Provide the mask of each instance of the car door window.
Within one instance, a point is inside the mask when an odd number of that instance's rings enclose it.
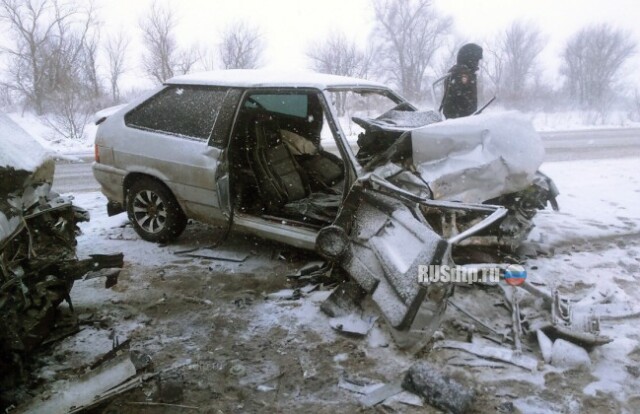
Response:
[[[254,107],[258,106],[263,108],[270,112],[274,112],[279,114],[284,115],[302,118],[306,118],[308,111],[308,98],[307,94],[295,93],[284,93],[276,94],[270,93],[268,94],[252,94],[249,100],[246,101],[245,106],[250,107]]]
[[[215,122],[226,94],[226,89],[211,88],[191,86],[169,86],[130,112],[125,117],[125,124],[130,127],[150,130],[202,140],[207,140],[211,134]]]

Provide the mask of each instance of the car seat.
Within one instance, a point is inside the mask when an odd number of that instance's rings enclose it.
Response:
[[[247,146],[248,161],[254,173],[259,193],[267,211],[271,213],[279,212],[286,203],[302,199],[308,196],[310,192],[310,188],[304,173],[280,136],[280,131],[277,121],[266,115],[255,116],[250,126],[250,141]]]

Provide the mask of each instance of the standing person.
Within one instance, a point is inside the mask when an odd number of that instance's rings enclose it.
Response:
[[[472,43],[468,43],[461,47],[457,55],[457,64],[450,68],[444,84],[444,93],[441,108],[446,118],[456,118],[472,115],[477,109],[477,78],[476,73],[479,68],[479,61],[482,57],[483,50],[479,45]]]

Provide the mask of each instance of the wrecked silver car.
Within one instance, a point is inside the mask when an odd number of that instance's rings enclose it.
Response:
[[[514,114],[482,115],[460,120],[442,121],[436,112],[421,112],[381,83],[329,75],[242,70],[231,70],[175,77],[150,95],[98,120],[94,174],[109,202],[109,215],[126,211],[136,232],[147,241],[165,242],[181,235],[189,217],[313,251],[343,268],[374,300],[391,326],[399,330],[410,330],[423,303],[435,304],[435,312],[451,292],[448,287],[418,284],[417,271],[419,265],[451,263],[459,257],[470,262],[474,260],[457,249],[469,245],[496,243],[512,250],[529,231],[535,211],[554,199],[556,191],[551,180],[537,172],[544,152],[539,138],[529,123]]]

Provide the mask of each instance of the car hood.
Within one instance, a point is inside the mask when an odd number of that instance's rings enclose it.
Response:
[[[5,114],[0,112],[0,195],[10,193],[36,183],[52,183],[55,165],[53,160],[48,153],[35,138],[29,134]]]
[[[48,193],[53,179],[55,165],[53,160],[39,143],[5,114],[0,113],[0,246],[13,234],[19,229],[23,222],[20,210],[25,206],[32,206],[38,202],[41,196]]]
[[[519,191],[530,185],[536,172],[544,160],[544,148],[540,137],[528,119],[516,112],[481,115],[431,124],[411,131],[412,162],[416,170],[429,185],[435,199],[473,203],[482,202],[502,195]]]
[[[531,185],[535,175],[544,158],[544,148],[540,137],[526,117],[515,111],[492,114],[486,114],[432,123],[425,126],[408,128],[395,122],[386,126],[379,120],[369,120],[370,126],[390,134],[403,135],[365,166],[365,170],[383,178],[398,174],[399,168],[416,172],[418,177],[427,185],[432,193],[429,197],[437,200],[456,201],[468,203],[480,203],[503,195],[520,191]]]

